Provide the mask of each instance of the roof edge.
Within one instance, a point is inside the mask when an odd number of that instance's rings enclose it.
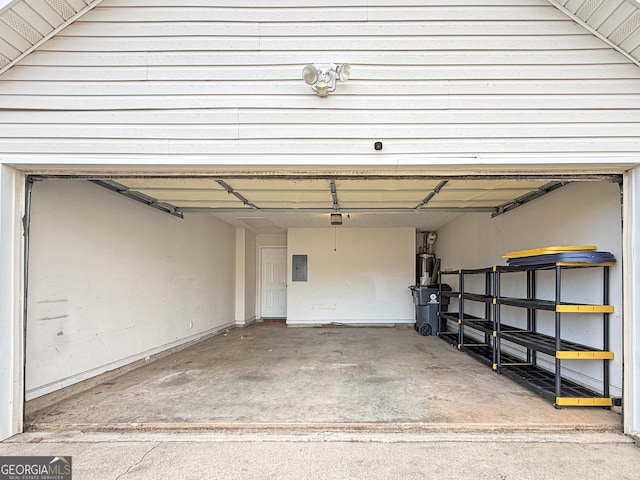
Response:
[[[566,15],[579,25],[604,42],[610,47],[614,49],[637,66],[640,66],[640,61],[634,57],[628,52],[612,41],[607,37],[596,30],[586,22],[582,20],[573,12],[565,7],[557,0],[547,0],[551,5],[555,7]],[[640,5],[638,2],[630,0],[625,0],[626,2],[635,5],[636,10],[640,10]]]
[[[103,0],[94,0],[64,22],[52,30],[39,41],[23,52],[0,69],[0,76],[54,36],[62,31],[68,26],[100,4],[101,4]],[[0,14],[17,2],[9,0],[0,0]]]

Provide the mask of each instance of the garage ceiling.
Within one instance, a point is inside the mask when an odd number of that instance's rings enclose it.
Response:
[[[210,213],[235,226],[244,227],[256,232],[280,232],[290,227],[330,227],[329,213],[337,211],[343,214],[343,227],[415,227],[421,230],[435,230],[465,213],[482,213],[489,216],[503,213],[558,188],[567,183],[545,179],[527,179],[401,178],[123,178],[125,179],[93,180],[93,182],[134,199],[177,215],[196,213]]]

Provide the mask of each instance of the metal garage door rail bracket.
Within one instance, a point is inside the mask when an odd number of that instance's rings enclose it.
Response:
[[[182,211],[177,207],[165,202],[161,202],[154,198],[141,192],[131,190],[127,187],[119,183],[112,180],[104,180],[92,179],[90,182],[113,191],[133,200],[147,205],[151,207],[180,218],[184,218]]]

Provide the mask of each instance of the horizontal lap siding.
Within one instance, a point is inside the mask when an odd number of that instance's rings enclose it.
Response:
[[[483,155],[639,153],[640,147],[640,70],[545,1],[480,0],[331,1],[232,1],[106,0],[0,77],[0,152],[18,154],[239,156],[246,155],[371,155],[373,139],[385,141],[384,154],[437,155]],[[314,62],[351,63],[353,76],[327,98],[318,98],[301,79],[302,65]]]

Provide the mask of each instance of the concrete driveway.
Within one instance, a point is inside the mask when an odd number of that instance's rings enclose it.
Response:
[[[147,432],[143,431],[97,432],[58,431],[54,432],[35,432],[17,436],[0,444],[0,456],[19,455],[45,455],[72,456],[74,480],[239,479],[245,480],[256,479],[377,479],[554,480],[602,480],[606,479],[633,480],[640,478],[640,450],[631,438],[612,432],[472,432],[390,433],[334,431],[299,432],[211,431],[175,432]]]

